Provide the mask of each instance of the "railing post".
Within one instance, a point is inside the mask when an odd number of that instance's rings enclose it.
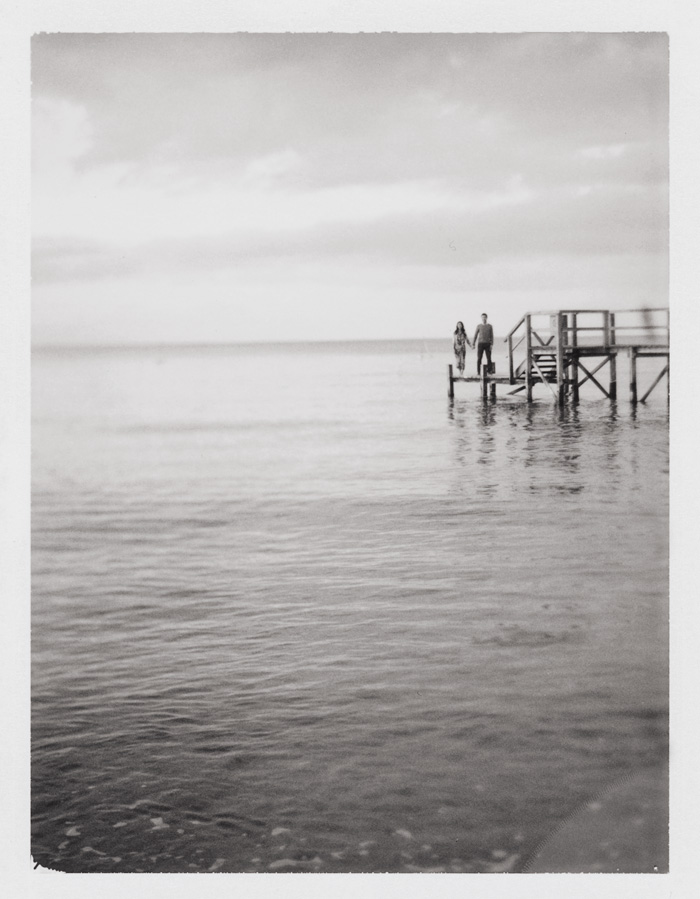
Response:
[[[617,352],[614,348],[610,353],[609,359],[610,373],[610,383],[609,392],[611,401],[617,400],[617,370],[616,366]],[[615,333],[615,313],[608,313],[609,321],[609,336],[611,344],[614,346],[616,342]]]
[[[448,370],[448,398],[452,400],[454,397],[454,389],[453,368],[453,364],[448,364],[447,368]]]
[[[532,346],[531,323],[531,314],[525,315],[526,337],[526,396],[528,402],[532,402]]]

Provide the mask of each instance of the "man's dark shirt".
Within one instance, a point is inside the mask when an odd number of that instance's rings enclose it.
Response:
[[[479,343],[489,344],[493,344],[493,329],[491,325],[482,323],[478,325],[475,333],[473,342],[475,346]]]

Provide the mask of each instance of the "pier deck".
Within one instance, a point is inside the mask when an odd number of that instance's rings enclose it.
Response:
[[[481,383],[484,379],[479,376],[453,376],[452,379],[455,382],[460,382]],[[497,377],[493,375],[489,375],[486,379],[488,383],[493,383],[497,384],[510,385],[511,383],[510,379],[506,377]]]

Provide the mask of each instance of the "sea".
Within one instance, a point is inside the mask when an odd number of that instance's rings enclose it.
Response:
[[[644,404],[630,404],[624,365],[618,372],[618,401],[610,402],[589,380],[578,404],[558,407],[546,385],[537,386],[533,404],[499,384],[495,401],[481,399],[478,384],[456,383],[453,402],[447,396],[448,340],[264,345],[39,348],[33,353],[32,572],[32,851],[34,864],[64,872],[496,872],[521,870],[538,847],[583,805],[636,772],[661,769],[668,751],[668,400],[663,381]],[[639,366],[640,396],[660,369],[658,358]]]

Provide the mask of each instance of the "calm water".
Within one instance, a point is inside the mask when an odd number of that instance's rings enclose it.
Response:
[[[33,854],[36,862],[66,871],[515,871],[560,821],[611,783],[666,756],[668,420],[664,389],[633,413],[622,381],[617,408],[591,388],[577,409],[557,410],[543,386],[532,406],[500,389],[497,404],[482,405],[475,385],[458,384],[453,406],[446,398],[447,343],[387,345],[37,352],[33,360]]]

